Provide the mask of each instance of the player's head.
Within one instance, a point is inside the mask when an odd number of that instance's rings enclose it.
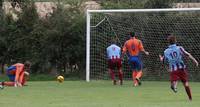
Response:
[[[135,32],[131,32],[129,33],[130,37],[135,37]]]
[[[26,61],[24,64],[24,67],[25,71],[29,72],[30,71],[31,63],[30,61]]]
[[[175,44],[176,42],[176,37],[174,35],[170,34],[167,39],[170,45],[171,44]]]
[[[117,42],[116,38],[114,37],[111,38],[111,43],[114,44],[118,43]]]

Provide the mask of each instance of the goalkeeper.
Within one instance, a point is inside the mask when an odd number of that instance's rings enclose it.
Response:
[[[121,67],[122,69],[122,62],[120,54],[121,56],[121,49],[120,47],[116,45],[116,39],[115,41],[113,38],[112,43],[111,45],[107,47],[106,52],[107,50],[107,55],[109,70],[110,75],[113,82],[113,85],[116,85],[117,83],[117,81],[115,79],[115,75],[114,71],[115,67],[116,67],[118,71],[119,81],[120,85],[124,84],[123,83],[123,73]]]
[[[28,73],[30,69],[30,65],[31,65],[29,61],[27,61],[23,64],[21,63],[17,63],[9,67],[8,66],[6,73],[7,71],[7,76],[8,76],[10,81],[4,82],[0,82],[0,85],[2,89],[3,87],[4,86],[10,86],[21,87],[25,85],[27,77],[29,76],[29,73]]]
[[[141,41],[134,36],[136,36],[134,32],[131,32],[130,35],[131,36],[129,40],[126,41],[123,47],[122,58],[127,52],[128,56],[128,62],[131,68],[132,72],[132,77],[134,86],[142,85],[141,84],[140,78],[142,77],[142,61],[141,61],[139,56],[140,52],[144,52],[147,55],[149,55],[149,52],[145,51],[145,48],[144,50],[143,45]]]

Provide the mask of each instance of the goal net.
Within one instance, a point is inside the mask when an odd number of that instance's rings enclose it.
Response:
[[[143,64],[143,79],[148,80],[168,80],[169,76],[166,67],[163,67],[159,59],[158,55],[163,53],[163,51],[167,48],[168,44],[166,40],[168,34],[174,34],[177,38],[177,44],[182,46],[189,52],[199,61],[200,55],[200,8],[186,8],[184,9],[146,9],[114,10],[87,10],[87,48],[86,77],[88,82],[91,78],[96,80],[101,79],[110,79],[108,71],[108,67],[106,53],[106,49],[111,43],[111,38],[115,37],[118,41],[118,46],[122,47],[125,41],[129,39],[128,32],[135,32],[137,36],[143,43],[145,50],[149,51],[151,55],[147,56],[140,54]],[[189,73],[190,80],[194,80],[196,81],[200,80],[200,72],[199,74],[200,69],[194,66],[190,60],[186,61]],[[124,79],[131,79],[131,72],[126,56],[123,61],[123,65]]]

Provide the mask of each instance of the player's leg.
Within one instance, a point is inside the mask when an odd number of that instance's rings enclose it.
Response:
[[[116,85],[115,75],[114,70],[114,61],[110,59],[108,62],[109,70],[110,76],[112,80],[114,86],[115,85]]]
[[[116,83],[114,71],[113,69],[109,69],[110,76],[113,82],[113,85],[116,85]]]
[[[119,69],[118,75],[119,77],[119,81],[120,85],[123,85],[123,74],[122,69]]]
[[[191,89],[190,89],[188,81],[184,82],[183,83],[183,84],[185,88],[185,90],[188,96],[189,100],[193,100],[192,99]]]
[[[24,74],[23,81],[22,79],[22,84],[23,86],[26,85],[27,80],[29,79],[29,75],[31,75],[29,73],[25,71]]]
[[[138,85],[138,80],[137,82],[136,77],[138,72],[136,70],[137,68],[136,63],[136,59],[137,61],[136,57],[130,57],[129,60],[129,64],[131,68],[132,72],[132,75],[133,85],[136,86]]]
[[[136,71],[132,71],[132,77],[134,86],[137,86],[138,84],[138,80],[137,82],[136,77],[138,72]]]
[[[177,89],[177,81],[171,81],[171,88],[176,94],[178,90]]]
[[[121,59],[118,59],[117,64],[117,68],[118,70],[119,82],[121,86],[123,83],[123,76],[122,67],[122,63]]]
[[[14,86],[15,82],[9,81],[5,81],[7,82],[0,82],[0,85],[5,86]]]
[[[132,71],[132,75],[133,85],[136,86],[138,85],[138,83],[136,79],[137,72],[135,70],[135,64],[133,58],[130,58],[129,60],[129,64]]]
[[[24,72],[20,72],[19,77],[19,84],[20,82],[23,86],[24,75]]]
[[[17,80],[17,86],[22,87],[22,83],[21,85],[23,79],[22,76],[24,75],[24,71],[16,70],[15,74],[15,78],[17,78],[16,82]]]
[[[140,86],[142,83],[141,84],[141,79],[143,72],[142,74],[142,70],[138,71],[137,70],[137,74],[135,78],[136,78],[136,80]]]
[[[4,87],[5,86],[1,84],[4,84],[4,82],[0,82],[0,89],[3,89]]]
[[[186,71],[185,70],[183,71],[179,71],[179,76],[184,86],[186,92],[188,96],[189,100],[192,100],[192,96],[191,91],[188,80],[188,75]]]
[[[136,70],[137,68],[137,73],[136,77],[135,77],[139,85],[141,85],[141,78],[143,73],[142,72],[142,63],[140,59],[138,58],[136,58],[135,62]]]
[[[173,92],[177,93],[177,83],[179,76],[178,78],[177,71],[172,71],[170,74],[171,87],[170,87],[173,91]]]
[[[2,82],[0,82],[0,85],[5,86],[14,86],[15,82],[14,83],[15,79],[15,75],[7,75],[10,81]]]

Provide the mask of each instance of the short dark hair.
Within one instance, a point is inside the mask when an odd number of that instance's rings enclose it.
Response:
[[[128,34],[132,37],[136,36],[135,35],[135,32],[131,32]]]
[[[176,42],[176,37],[175,36],[171,34],[172,35],[169,35],[167,39],[169,43],[170,44],[175,44]]]
[[[31,62],[29,61],[25,61],[24,64],[25,67],[30,67],[31,66]]]
[[[113,44],[117,43],[117,41],[115,37],[112,37],[111,40],[112,45]]]

